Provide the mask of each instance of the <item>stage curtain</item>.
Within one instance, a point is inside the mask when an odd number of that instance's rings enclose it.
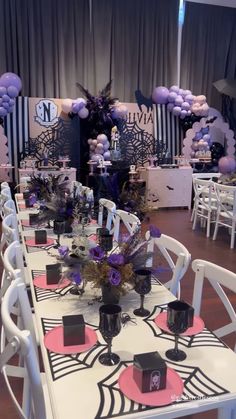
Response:
[[[76,85],[76,80],[85,85],[90,84],[91,72],[91,49],[89,0],[0,0],[0,74],[9,71],[17,73],[21,77],[23,86],[21,94],[25,96],[48,97],[68,97],[75,98],[82,95]]]
[[[134,92],[138,87],[145,96],[150,96],[155,86],[162,85],[170,85],[176,82],[177,43],[178,21],[178,0],[112,0],[92,0],[92,15],[93,21],[92,28],[94,47],[94,83],[99,91],[111,77],[113,81],[113,92],[121,101],[131,102],[135,101]]]
[[[203,94],[207,96],[207,101],[210,105],[219,109],[221,108],[221,96],[212,84],[215,81],[225,78],[236,78],[236,9],[232,8],[186,2],[186,6],[185,21],[183,29],[182,38],[181,77],[181,87],[191,89],[195,95]]]

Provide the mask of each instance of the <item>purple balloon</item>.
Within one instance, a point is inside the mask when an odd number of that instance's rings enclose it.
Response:
[[[1,105],[0,110],[0,117],[3,117],[7,115],[7,110],[3,107]]]
[[[190,104],[187,102],[183,102],[182,105],[182,109],[188,111],[190,108]]]
[[[181,113],[181,108],[179,106],[175,106],[173,109],[173,111],[172,111],[175,116],[179,116]]]
[[[180,95],[178,95],[175,100],[175,105],[178,106],[182,106],[183,101],[184,103],[182,96]]]
[[[234,158],[227,156],[225,157],[221,157],[218,162],[218,164],[219,172],[223,174],[227,174],[232,173],[235,171],[236,167],[236,162]]]
[[[180,118],[183,119],[187,116],[187,111],[183,109],[184,110],[181,110]]]
[[[9,113],[13,112],[14,108],[14,106],[9,106],[9,110],[8,111]]]
[[[2,101],[5,102],[9,102],[10,101],[10,97],[6,94],[5,93],[2,97]]]
[[[175,102],[175,100],[177,97],[177,93],[173,91],[171,91],[168,96],[168,101],[171,102]]]
[[[190,105],[194,103],[193,102],[194,98],[192,94],[189,94],[185,96],[185,102],[188,102]]]
[[[76,114],[77,113],[78,113],[81,108],[79,103],[75,102],[74,104],[73,102],[72,108],[72,112]]]
[[[7,92],[10,98],[14,98],[18,96],[19,92],[17,88],[15,86],[11,85],[7,88]]]
[[[0,96],[2,96],[7,93],[7,91],[5,87],[4,86],[0,86]]]
[[[202,132],[200,131],[195,134],[195,139],[198,140],[202,139]]]
[[[168,111],[172,112],[172,111],[174,107],[174,103],[168,103],[167,106]]]
[[[22,89],[22,83],[20,78],[17,74],[9,72],[5,73],[0,77],[0,85],[5,87],[7,88],[10,86],[14,86],[17,88],[18,92]]]
[[[162,86],[159,86],[154,89],[152,94],[152,98],[154,102],[154,103],[159,104],[164,104],[168,103],[168,99],[169,91],[166,87]]]
[[[15,99],[13,98],[12,97],[9,101],[9,105],[12,106],[16,105],[15,104]]]
[[[2,105],[2,107],[6,109],[8,112],[9,108],[9,103],[7,102],[3,102]]]
[[[179,94],[179,87],[175,85],[174,85],[170,87],[170,92],[172,92],[172,91],[178,94]]]

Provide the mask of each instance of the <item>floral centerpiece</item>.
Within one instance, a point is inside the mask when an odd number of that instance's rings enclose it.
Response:
[[[104,301],[105,294],[110,298],[112,293],[118,301],[120,296],[125,294],[134,287],[134,271],[144,266],[147,260],[152,254],[148,252],[146,246],[147,242],[142,239],[140,228],[138,227],[134,234],[125,242],[121,243],[108,255],[99,245],[89,250],[90,258],[83,268],[83,277],[85,281],[90,283],[93,288],[102,288],[103,296],[103,302],[112,302],[109,300]]]

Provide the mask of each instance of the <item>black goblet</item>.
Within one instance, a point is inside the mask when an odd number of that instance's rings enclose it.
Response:
[[[121,328],[121,307],[118,305],[108,304],[100,307],[99,312],[100,319],[99,322],[99,329],[104,339],[108,345],[108,352],[100,355],[99,360],[101,364],[109,366],[116,365],[121,360],[117,354],[111,352],[112,342],[113,337],[117,336],[120,332]]]
[[[175,335],[175,345],[174,349],[169,349],[171,350],[166,351],[166,357],[171,360],[176,361],[183,361],[186,357],[186,353],[183,351],[178,349],[178,344],[179,334],[184,333],[189,326],[189,312],[190,306],[186,303],[182,301],[177,300],[168,304],[167,315],[167,323],[168,327]]]
[[[57,247],[57,249],[60,245],[60,235],[64,233],[65,231],[65,221],[63,220],[64,221],[59,220],[58,222],[58,220],[54,220],[54,223],[53,228],[54,234],[57,234],[57,243],[55,247]]]
[[[135,278],[134,276],[135,285],[134,290],[139,294],[141,299],[141,303],[140,308],[134,310],[133,313],[137,316],[141,317],[145,317],[149,315],[150,311],[144,308],[144,298],[145,294],[148,294],[151,290],[151,271],[148,269],[140,269],[135,271]]]

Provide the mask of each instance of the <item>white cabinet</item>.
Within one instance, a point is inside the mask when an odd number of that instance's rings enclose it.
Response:
[[[140,178],[146,181],[146,203],[151,209],[155,209],[163,207],[186,207],[191,208],[192,179],[192,168],[189,166],[183,166],[183,167],[172,169],[162,169],[158,167],[153,168],[149,167],[140,170]]]

